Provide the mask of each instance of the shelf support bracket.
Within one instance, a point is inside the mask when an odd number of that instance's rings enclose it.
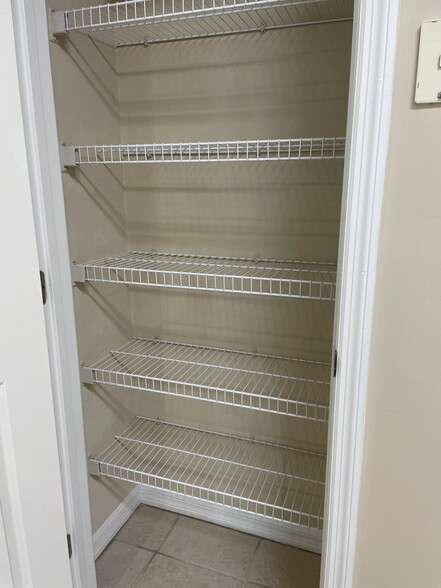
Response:
[[[80,370],[80,374],[81,382],[84,384],[93,384],[93,371],[91,367],[85,366],[81,363]]]
[[[65,14],[64,11],[59,11],[49,10],[49,25],[50,41],[57,42],[57,37],[67,35]]]
[[[63,168],[75,167],[79,165],[77,161],[76,154],[76,150],[74,147],[70,146],[61,145],[60,150],[60,157],[61,163]]]
[[[86,280],[85,266],[79,264],[73,263],[71,267],[71,272],[72,278],[75,283],[84,283]]]
[[[99,477],[101,476],[101,473],[100,464],[89,457],[87,462],[88,472],[90,476]]]

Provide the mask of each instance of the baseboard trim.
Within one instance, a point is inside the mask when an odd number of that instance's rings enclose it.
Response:
[[[130,493],[108,518],[93,536],[93,542],[94,558],[97,559],[140,504],[144,504],[203,520],[240,531],[317,553],[321,553],[322,541],[322,532],[308,529],[236,510],[220,505],[216,505],[193,498],[183,496],[155,488],[139,485],[134,487]]]
[[[239,511],[220,505],[213,504],[196,499],[175,494],[168,491],[143,486],[139,486],[139,497],[140,503],[196,518],[286,544],[317,553],[321,553],[322,541],[322,532],[308,529],[274,520]]]
[[[140,503],[140,486],[135,486],[131,492],[127,496],[93,535],[93,548],[95,561],[97,559],[121,528],[127,521],[139,505]]]

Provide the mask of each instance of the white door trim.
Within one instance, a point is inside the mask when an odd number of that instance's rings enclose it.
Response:
[[[378,242],[389,133],[399,8],[399,0],[356,0],[352,55],[352,63],[347,140],[347,155],[345,166],[334,337],[334,345],[338,352],[337,374],[331,389],[331,418],[329,436],[327,474],[327,489],[321,583],[321,588],[351,588],[354,564],[364,432],[371,329],[376,275]]]
[[[14,26],[24,127],[40,267],[44,270],[46,277],[47,303],[44,308],[48,344],[65,512],[66,524],[72,539],[73,554],[70,562],[73,585],[78,588],[96,588],[86,458],[74,312],[65,214],[55,110],[50,63],[49,46],[45,0],[15,0],[11,3],[13,10]]]
[[[328,476],[321,586],[325,588],[351,588],[364,431],[366,387],[379,229],[389,126],[399,0],[355,0],[354,37],[344,188],[344,194],[334,341],[339,353],[339,367],[332,391]],[[20,55],[22,101],[28,116],[26,134],[32,148],[33,165],[40,172],[32,179],[39,244],[49,281],[48,311],[46,315],[57,408],[58,432],[61,447],[60,456],[64,473],[64,489],[71,522],[75,528],[74,541],[79,552],[73,573],[75,585],[82,588],[94,587],[93,556],[80,395],[70,273],[58,151],[44,4],[44,0],[17,0],[18,12],[29,16],[28,31],[20,19],[16,20],[16,33],[22,41]],[[38,112],[40,119],[32,120]]]

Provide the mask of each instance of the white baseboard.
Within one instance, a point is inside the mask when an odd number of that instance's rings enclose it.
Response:
[[[97,559],[121,528],[128,520],[140,503],[140,486],[135,486],[125,499],[118,506],[93,536],[93,544],[94,558]]]
[[[247,533],[317,553],[321,553],[322,541],[322,532],[309,529],[254,515],[219,505],[212,504],[201,500],[183,496],[159,489],[139,485],[134,487],[130,493],[108,518],[93,536],[93,547],[96,560],[141,503],[224,526]]]
[[[268,539],[286,544],[317,553],[321,553],[322,541],[322,532],[309,529],[244,512],[220,505],[213,504],[197,499],[183,496],[159,489],[139,485],[139,498],[141,503],[210,522]]]

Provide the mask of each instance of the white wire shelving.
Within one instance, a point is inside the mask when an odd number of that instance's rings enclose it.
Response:
[[[101,41],[116,47],[121,47],[205,37],[212,37],[247,32],[254,32],[329,22],[351,20],[353,15],[353,0],[129,0],[120,2],[59,11],[53,14],[53,32],[55,36],[76,31],[88,34]]]
[[[240,258],[150,252],[131,252],[72,266],[73,279],[77,282],[102,282],[141,286],[176,288],[187,290],[211,291],[229,293],[237,293],[316,300],[331,301],[335,300],[336,277],[337,269],[335,263],[264,259]]]
[[[67,167],[89,164],[122,164],[216,162],[306,160],[343,159],[345,152],[345,137],[320,137],[318,138],[303,138],[266,140],[221,141],[203,142],[104,145],[61,146],[61,157],[63,165]]]
[[[289,358],[164,341],[155,339],[134,338],[119,349],[111,351],[104,358],[90,366],[82,368],[83,382],[111,385],[247,408],[322,422],[328,422],[328,416],[330,364]]]
[[[145,418],[137,417],[134,423],[97,457],[89,460],[91,474],[104,476],[136,483],[207,502],[320,531],[323,525],[323,513],[326,457],[322,454],[192,428]]]

